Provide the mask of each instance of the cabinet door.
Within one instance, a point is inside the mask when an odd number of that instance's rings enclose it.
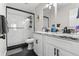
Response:
[[[48,43],[46,43],[46,56],[54,56],[54,48],[56,48],[52,45]]]
[[[58,55],[61,56],[74,56],[72,53],[63,49],[57,49],[59,50]]]
[[[34,47],[34,51],[38,56],[38,39],[35,37],[38,35],[34,34],[33,38],[34,36],[34,46],[33,49]]]
[[[46,42],[47,36],[45,35],[43,35],[43,55],[46,56]]]
[[[43,35],[39,34],[38,41],[38,54],[39,56],[43,56],[43,41],[42,36]]]
[[[36,42],[36,40],[34,40],[34,51],[38,56],[38,46]]]

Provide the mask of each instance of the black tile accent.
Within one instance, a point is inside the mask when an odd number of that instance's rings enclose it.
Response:
[[[13,7],[7,6],[5,7],[7,8],[20,11],[26,13],[34,15],[34,13],[26,11],[19,9]]]
[[[27,43],[23,43],[21,44],[16,45],[8,47],[7,46],[7,51],[15,49],[20,47],[23,48],[27,47],[29,45]]]
[[[33,51],[35,50],[27,50],[27,48],[24,48],[22,52],[21,50],[21,52],[10,55],[11,56],[37,56],[37,54]]]

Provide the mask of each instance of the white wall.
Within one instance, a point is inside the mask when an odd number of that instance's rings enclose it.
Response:
[[[55,21],[56,24],[61,24],[61,28],[66,27],[64,26],[69,26],[69,10],[65,9],[60,9],[62,10],[58,10],[57,17]]]
[[[42,31],[43,25],[43,10],[44,4],[42,4],[38,6],[35,8],[35,31]],[[39,20],[38,18],[39,15]]]

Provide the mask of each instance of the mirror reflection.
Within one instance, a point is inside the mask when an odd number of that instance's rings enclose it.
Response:
[[[55,24],[54,21],[56,19],[57,13],[57,5],[53,3],[49,3],[47,4],[46,4],[44,9],[43,10],[43,31],[46,32],[57,32],[59,30],[56,28],[60,27],[60,24]]]

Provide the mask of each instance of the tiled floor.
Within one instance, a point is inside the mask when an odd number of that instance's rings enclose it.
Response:
[[[10,55],[8,56],[37,56],[33,50],[27,50],[27,48],[24,48],[23,51]]]

